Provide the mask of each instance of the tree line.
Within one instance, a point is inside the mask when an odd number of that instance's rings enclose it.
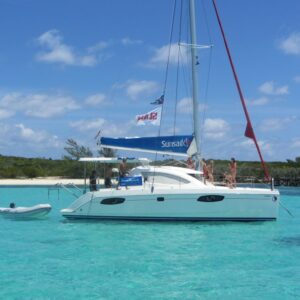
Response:
[[[77,160],[81,157],[92,157],[93,153],[89,148],[78,144],[74,139],[68,139],[64,148],[65,153],[61,159],[41,158],[29,158],[9,156],[4,156],[0,155],[0,178],[31,178],[56,176],[70,178],[83,178],[83,164]],[[268,166],[270,174],[275,180],[276,184],[293,185],[300,186],[300,157],[296,157],[294,160],[288,159],[284,162],[268,162]],[[250,161],[238,161],[238,171],[237,178],[239,182],[247,182],[250,180],[258,182],[264,177],[263,171],[260,162]],[[214,160],[214,176],[216,181],[222,181],[223,175],[228,169],[229,160]],[[99,176],[104,178],[105,166],[102,164],[88,164],[88,173],[96,168]],[[118,156],[116,151],[106,148],[97,151],[95,156],[112,157]],[[159,165],[163,164],[185,166],[185,161],[177,161],[169,159],[170,160],[159,161],[154,163]],[[113,165],[110,167],[119,167]]]

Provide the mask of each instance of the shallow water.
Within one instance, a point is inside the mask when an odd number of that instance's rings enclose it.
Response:
[[[54,208],[45,220],[16,221],[0,218],[1,237],[0,244],[0,299],[233,299],[300,299],[300,188],[281,188],[281,201],[295,217],[290,216],[281,208],[278,222],[240,223],[199,223],[195,222],[177,223],[133,222],[109,221],[96,222],[88,221],[66,222],[60,215],[59,211],[73,201],[73,197],[63,191],[52,190],[49,195],[46,187],[1,187],[0,192],[0,206],[7,206],[11,202],[15,202],[19,207],[41,203],[50,203]]]

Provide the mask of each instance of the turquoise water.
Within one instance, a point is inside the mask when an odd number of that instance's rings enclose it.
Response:
[[[74,222],[66,221],[60,216],[59,211],[73,201],[72,196],[60,190],[59,201],[57,191],[52,191],[48,197],[48,189],[44,187],[1,187],[0,192],[0,206],[6,206],[13,201],[18,205],[32,205],[40,203],[49,203],[54,207],[46,220],[16,221],[0,218],[0,258],[0,299],[164,299],[300,299],[300,188],[281,188],[282,202],[294,214],[293,219],[281,208],[278,222],[252,223],[192,223],[96,222]]]

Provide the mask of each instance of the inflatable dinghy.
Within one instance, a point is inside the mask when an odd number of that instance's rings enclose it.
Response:
[[[51,210],[51,208],[52,208],[50,204],[40,204],[30,207],[16,207],[14,203],[11,203],[9,208],[2,208],[0,206],[0,215],[1,215],[5,217],[17,219],[29,219],[42,218],[48,214]]]

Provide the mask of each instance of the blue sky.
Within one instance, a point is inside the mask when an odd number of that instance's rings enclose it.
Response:
[[[135,126],[134,116],[154,109],[149,103],[161,95],[165,79],[166,51],[170,36],[173,1],[113,0],[40,1],[36,0],[1,0],[0,21],[0,124],[2,128],[0,135],[0,154],[7,155],[60,158],[64,153],[65,140],[72,138],[96,151],[97,147],[94,138],[100,128],[105,136],[131,136],[156,135],[159,129],[154,126]],[[300,104],[300,24],[299,20],[300,2],[296,0],[256,0],[250,1],[218,0],[217,3],[256,134],[266,161],[293,159],[300,154]],[[199,50],[201,136],[202,140],[201,147],[204,156],[217,159],[235,157],[240,160],[259,160],[252,141],[243,136],[246,124],[212,6],[211,1],[205,0],[203,4],[196,0],[197,10],[198,44],[214,43],[212,50]],[[175,96],[175,84],[171,80],[175,77],[177,57],[172,50],[172,54],[166,92],[161,133],[168,135],[174,132],[174,112],[176,111],[175,131],[180,134],[192,134],[192,124],[190,110],[190,94],[182,75],[179,96]],[[178,106],[175,111],[175,97]],[[205,25],[209,25],[209,35]],[[212,59],[209,69],[210,54]]]

